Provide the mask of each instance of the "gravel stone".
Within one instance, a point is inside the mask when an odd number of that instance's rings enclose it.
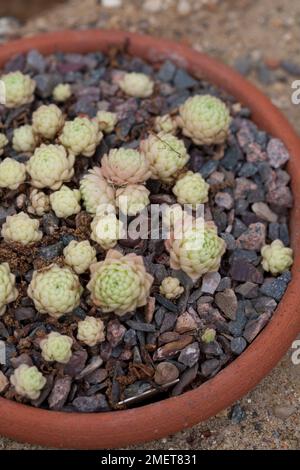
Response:
[[[246,415],[245,411],[244,410],[240,405],[241,404],[237,404],[233,406],[230,412],[230,418],[232,423],[234,424],[238,424],[245,419]]]
[[[147,323],[144,323],[132,320],[128,320],[126,323],[129,327],[135,329],[133,330],[148,332],[155,332],[156,330],[155,326],[151,324]]]
[[[269,161],[271,166],[276,169],[281,167],[286,164],[289,159],[289,154],[285,146],[282,141],[276,138],[271,138],[267,146],[267,153]]]
[[[220,361],[220,360],[215,358],[213,359],[209,359],[205,361],[201,364],[201,374],[205,377],[211,377],[215,375],[219,370],[221,366]]]
[[[50,260],[55,258],[61,256],[63,252],[64,246],[63,242],[59,242],[57,243],[52,245],[44,246],[46,247],[41,247],[38,252],[38,256],[46,260]]]
[[[267,313],[262,313],[258,319],[252,320],[247,323],[243,333],[244,338],[250,343],[260,332],[268,322],[271,316]]]
[[[267,193],[266,200],[273,208],[275,210],[279,208],[279,209],[286,208],[291,208],[293,204],[293,197],[291,191],[288,187],[284,186],[280,186],[276,188],[272,190],[271,190]]]
[[[90,413],[102,411],[107,411],[110,409],[108,405],[107,401],[104,395],[102,394],[97,394],[91,397],[87,396],[82,396],[78,397],[73,400],[72,404],[75,408],[77,411],[85,413]]]
[[[161,333],[172,330],[174,328],[176,321],[177,316],[172,313],[168,312],[166,312],[164,316],[164,318],[162,324],[160,328],[160,333]]]
[[[245,298],[252,299],[252,298],[256,298],[258,294],[258,288],[257,284],[248,281],[243,284],[240,285],[235,288],[235,292]]]
[[[64,373],[69,376],[74,377],[76,376],[84,369],[88,356],[87,352],[85,350],[81,349],[82,350],[75,351],[72,356],[70,360],[66,365],[64,368]]]
[[[246,340],[242,337],[237,337],[232,339],[230,344],[231,350],[234,354],[239,355],[243,352],[247,345],[247,344]]]
[[[200,353],[199,346],[197,342],[194,342],[183,349],[180,354],[178,358],[178,361],[182,363],[188,367],[192,367],[193,366],[198,362]]]
[[[200,172],[203,178],[205,179],[209,177],[213,172],[217,170],[219,162],[218,161],[210,160],[209,160],[201,167]]]
[[[159,385],[164,385],[168,383],[172,382],[178,378],[179,376],[179,371],[175,365],[169,362],[161,362],[156,368],[155,374],[154,377],[154,381]]]
[[[236,317],[236,313],[238,304],[237,299],[235,293],[232,289],[226,289],[222,292],[218,292],[215,297],[215,300],[216,304],[225,315],[228,319],[234,320]]]
[[[188,312],[185,312],[179,316],[176,323],[175,330],[176,332],[181,334],[184,333],[197,329],[197,324],[195,320],[192,315]]]
[[[17,321],[32,320],[36,316],[36,312],[34,308],[30,307],[19,307],[15,310],[14,315]]]
[[[266,235],[266,229],[265,224],[257,222],[259,223],[250,224],[249,228],[244,233],[240,235],[237,241],[237,246],[242,249],[259,251],[265,243]]]
[[[197,83],[190,75],[190,74],[183,69],[177,69],[177,70],[174,77],[174,84],[176,88],[181,89],[185,89],[190,88],[196,85]]]
[[[106,336],[107,340],[113,348],[115,347],[122,342],[124,336],[126,331],[126,328],[116,319],[114,320],[110,320],[107,326],[107,331]]]
[[[280,301],[284,294],[287,286],[287,282],[283,276],[281,276],[277,278],[272,278],[266,279],[260,288],[261,293],[267,296],[267,297],[271,297],[277,301]]]
[[[252,205],[252,209],[255,214],[260,218],[267,221],[268,222],[273,222],[273,223],[277,222],[278,217],[275,213],[271,211],[268,205],[263,202],[257,202]]]
[[[65,404],[66,402],[71,389],[72,379],[68,376],[64,376],[66,377],[58,378],[55,380],[53,388],[49,396],[48,401],[50,409],[55,410],[61,410]]]
[[[202,293],[209,294],[214,294],[216,290],[217,289],[221,279],[221,275],[217,272],[210,272],[212,273],[207,273],[203,276],[201,289]]]
[[[180,380],[178,384],[173,388],[172,392],[172,396],[177,396],[181,394],[195,379],[197,375],[198,371],[198,364],[196,364],[196,365],[190,368],[183,372],[184,373],[180,376]]]
[[[271,313],[275,310],[277,306],[277,302],[272,298],[270,297],[260,296],[253,300],[253,305],[255,309],[258,313]]]
[[[227,210],[230,210],[233,206],[233,199],[231,195],[229,193],[225,192],[218,192],[215,196],[215,202],[218,206]]]

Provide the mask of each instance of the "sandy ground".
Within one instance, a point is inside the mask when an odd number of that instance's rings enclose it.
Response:
[[[265,63],[272,63],[275,69],[270,80],[263,76],[258,79],[257,73],[250,73],[249,78],[265,91],[290,119],[298,131],[300,131],[300,105],[296,106],[291,103],[291,83],[300,77],[285,74],[282,70],[276,68],[281,59],[297,62],[300,50],[300,2],[292,0],[150,0],[119,1],[123,5],[117,8],[103,7],[100,0],[70,0],[30,20],[21,27],[10,32],[10,37],[15,37],[34,34],[38,32],[68,28],[116,28],[156,35],[182,41],[198,50],[206,52],[230,64],[245,58],[264,66]],[[300,365],[296,366],[292,364],[289,353],[264,381],[259,386],[240,401],[238,405],[242,408],[243,414],[241,421],[236,425],[230,417],[230,409],[224,411],[215,417],[193,428],[161,440],[134,447],[138,449],[300,449]],[[28,449],[32,447],[19,444],[4,438],[0,440],[0,449]]]

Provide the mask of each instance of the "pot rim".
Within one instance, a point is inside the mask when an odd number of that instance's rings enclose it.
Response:
[[[100,51],[105,52],[110,46],[125,46],[130,54],[158,63],[168,59],[185,68],[197,78],[204,78],[233,96],[251,109],[253,120],[261,127],[283,141],[290,152],[291,158],[288,168],[290,173],[294,200],[294,207],[291,213],[291,239],[294,255],[293,277],[282,300],[269,323],[241,355],[214,377],[192,391],[151,404],[128,410],[87,414],[61,412],[39,409],[0,398],[0,434],[22,442],[60,448],[96,449],[120,447],[160,438],[187,428],[207,419],[233,403],[257,385],[277,363],[289,348],[294,339],[300,331],[300,309],[298,297],[299,293],[300,273],[299,265],[300,261],[300,174],[299,159],[300,139],[285,117],[262,92],[231,68],[220,62],[179,43],[159,38],[121,31],[99,30],[71,31],[66,30],[12,41],[0,46],[0,66],[16,54],[35,48],[45,55],[58,51],[82,53]]]

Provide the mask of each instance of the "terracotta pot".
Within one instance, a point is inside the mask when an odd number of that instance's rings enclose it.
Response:
[[[299,216],[300,200],[300,169],[299,162],[300,140],[284,116],[263,94],[238,74],[226,66],[185,46],[165,40],[123,32],[101,31],[65,31],[16,41],[0,46],[0,63],[3,64],[15,54],[35,48],[45,55],[57,51],[85,53],[100,50],[105,52],[112,45],[120,46],[127,43],[129,52],[152,62],[157,62],[168,58],[186,68],[197,77],[203,77],[228,92],[251,109],[256,123],[267,131],[283,140],[291,155],[291,160],[289,165],[295,202],[291,217],[292,245],[294,249],[295,257],[292,280],[283,299],[275,312],[271,321],[241,356],[210,380],[194,390],[180,396],[131,410],[94,414],[79,414],[48,411],[26,406],[0,398],[0,434],[17,440],[51,447],[93,449],[118,447],[163,437],[194,425],[214,415],[240,398],[256,385],[277,363],[285,353],[300,330],[300,307],[299,296],[300,274],[300,220]]]

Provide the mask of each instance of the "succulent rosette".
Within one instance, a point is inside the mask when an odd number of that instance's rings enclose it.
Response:
[[[160,293],[165,297],[170,300],[178,298],[184,292],[184,288],[180,285],[180,281],[177,278],[169,276],[164,279],[163,280],[160,286]]]
[[[50,145],[42,144],[40,147],[36,148],[34,153],[28,162],[26,167],[27,171],[31,177],[31,184],[37,188],[43,188],[47,187],[55,190],[59,189],[64,182],[70,181],[74,173],[74,167],[75,158],[73,154],[68,154],[63,146],[50,144]]]
[[[118,186],[122,186],[128,184],[132,184],[143,183],[152,176],[149,167],[149,163],[144,153],[133,149],[119,148],[121,149],[111,149],[109,153],[103,156],[101,163],[101,168],[103,176],[107,179],[108,182]]]
[[[80,191],[76,189],[73,190],[68,187],[64,185],[57,191],[53,192],[50,196],[50,200],[51,206],[57,217],[62,218],[66,218],[71,216],[80,212],[81,207],[79,203],[81,196]]]
[[[30,366],[26,364],[22,364],[16,368],[10,379],[11,384],[13,385],[18,395],[33,400],[35,400],[39,398],[42,390],[46,384],[46,378],[42,374],[37,368],[36,366]]]
[[[227,137],[231,120],[228,108],[226,106],[221,100],[211,95],[196,95],[189,98],[179,107],[179,115],[177,119],[177,123],[182,129],[183,134],[192,139],[195,144],[200,145],[205,145],[220,144],[224,143]]]
[[[28,212],[32,214],[34,214],[38,216],[42,216],[43,215],[50,210],[50,200],[48,195],[47,195],[43,192],[36,189],[33,189],[30,194],[29,198],[30,200],[30,204],[28,207]]]
[[[83,291],[83,289],[76,274],[68,267],[64,267],[62,268],[55,264],[53,264],[45,269],[37,271],[34,271],[33,276],[27,291],[28,295],[33,301],[37,310],[41,313],[50,315],[55,318],[59,318],[65,314],[72,312],[80,303],[80,297]]]
[[[293,262],[293,251],[291,248],[285,247],[281,240],[278,239],[273,241],[270,245],[266,245],[261,249],[262,261],[262,265],[264,270],[271,273],[275,276],[282,273],[287,270],[292,266]]]
[[[0,134],[0,157],[4,152],[4,147],[8,144],[8,140],[5,134],[1,133]]]
[[[202,341],[207,344],[214,341],[216,337],[216,330],[212,328],[207,328],[202,335],[201,338]]]
[[[33,152],[36,147],[38,143],[38,137],[34,134],[32,126],[27,124],[15,129],[13,133],[13,138],[12,142],[14,150],[18,152]]]
[[[82,199],[85,207],[88,212],[92,214],[96,214],[97,207],[102,206],[115,206],[115,191],[113,187],[109,185],[105,178],[103,177],[101,169],[98,167],[94,167],[88,171],[88,173],[80,180],[80,190]]]
[[[165,115],[156,117],[154,123],[154,128],[157,133],[161,133],[159,132],[174,134],[176,133],[178,125],[176,119],[173,118],[168,114]]]
[[[27,213],[21,212],[20,213],[7,217],[5,222],[2,227],[1,234],[6,242],[17,242],[26,245],[31,244],[37,242],[41,240],[43,235],[41,231],[39,231],[39,220],[30,218]]]
[[[177,197],[177,201],[181,204],[191,204],[195,210],[196,204],[202,204],[208,201],[208,196],[209,186],[202,177],[200,173],[193,173],[192,171],[188,171],[188,172],[178,179],[172,190]]]
[[[96,250],[93,248],[88,240],[86,240],[79,242],[73,239],[64,249],[63,253],[65,259],[65,263],[71,267],[77,274],[81,274],[88,270],[91,264],[97,262],[96,255]]]
[[[82,342],[91,347],[96,345],[105,340],[105,329],[103,321],[101,319],[90,316],[88,316],[83,320],[78,322],[78,328],[77,339]]]
[[[149,162],[153,180],[154,179],[158,179],[166,183],[169,183],[173,181],[189,160],[189,156],[185,147],[184,142],[173,135],[169,133],[164,133],[162,132],[156,135],[152,134],[146,139],[142,141],[140,147],[142,152],[144,152]]]
[[[7,304],[8,304],[16,300],[18,296],[18,292],[15,286],[15,276],[11,273],[10,268],[8,263],[1,263],[0,266],[0,316],[5,313]]]
[[[103,133],[99,130],[99,126],[97,120],[92,120],[86,117],[77,117],[72,121],[67,121],[64,126],[61,134],[59,137],[60,142],[72,153],[76,156],[80,154],[87,157],[91,157],[95,152],[97,146],[103,138]]]
[[[64,102],[70,98],[72,94],[72,92],[70,84],[66,83],[61,83],[57,85],[56,85],[53,91],[52,95],[54,100],[58,102]]]
[[[42,105],[33,113],[32,118],[32,128],[34,133],[41,136],[46,139],[53,139],[59,131],[60,131],[64,124],[64,118],[61,110],[54,103],[49,105]]]
[[[123,92],[130,96],[141,98],[147,98],[153,94],[154,86],[154,82],[146,74],[140,73],[133,72],[129,73],[125,73],[121,80],[119,82],[119,86]]]
[[[111,213],[104,214],[100,213],[101,214],[95,216],[91,224],[91,239],[97,243],[105,250],[112,248],[116,245],[118,240],[124,236],[123,223],[117,218],[115,213],[111,212]]]
[[[66,335],[62,335],[56,332],[51,332],[47,337],[40,341],[40,347],[42,351],[42,356],[45,360],[50,362],[55,361],[59,363],[64,364],[68,363],[72,355],[72,349],[73,341],[70,337]]]
[[[103,312],[114,312],[116,315],[121,316],[128,312],[133,311],[138,307],[146,305],[150,293],[150,289],[153,282],[153,277],[146,272],[142,257],[131,253],[125,256],[115,250],[110,250],[107,254],[105,260],[91,266],[91,279],[87,287],[91,293],[91,299],[96,306],[100,308]]]
[[[8,188],[14,190],[18,188],[25,181],[26,177],[26,168],[24,164],[17,161],[11,158],[5,158],[0,164],[0,188]]]
[[[107,134],[113,132],[118,120],[117,114],[112,112],[106,111],[101,111],[101,110],[97,112],[96,119],[98,123],[99,127],[100,130]]]
[[[5,95],[5,106],[8,108],[13,108],[21,106],[28,103],[32,102],[34,98],[34,91],[37,83],[28,76],[19,71],[14,71],[16,72],[11,72],[2,76],[1,80],[4,85]]]
[[[222,257],[226,250],[226,245],[223,239],[218,237],[216,225],[212,222],[205,222],[198,226],[195,222],[183,227],[181,236],[177,238],[174,237],[174,232],[165,243],[167,249],[170,255],[170,265],[172,269],[181,269],[194,280],[198,279],[206,273],[218,271]]]
[[[116,192],[116,204],[122,213],[129,216],[134,216],[143,210],[146,206],[150,204],[149,196],[150,192],[145,186],[141,185],[134,184],[130,184],[122,188],[119,188]]]

